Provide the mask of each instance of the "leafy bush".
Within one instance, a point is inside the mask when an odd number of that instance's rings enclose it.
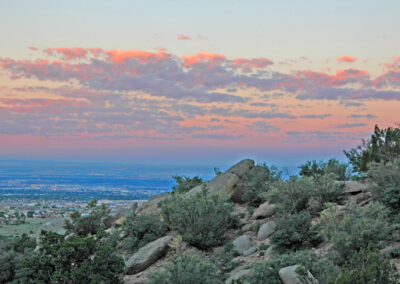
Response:
[[[7,283],[13,280],[15,276],[17,262],[15,253],[12,251],[8,251],[4,252],[1,252],[0,257],[0,283]]]
[[[71,221],[66,219],[64,227],[68,233],[74,233],[80,236],[86,236],[90,234],[94,235],[100,230],[106,228],[102,220],[109,215],[110,211],[105,204],[100,205],[102,206],[97,206],[97,199],[93,199],[87,206],[87,210],[89,211],[88,216],[82,216],[82,214],[76,211],[71,214]]]
[[[349,210],[345,215],[342,220],[338,220],[334,213],[337,208],[331,207],[325,215],[321,217],[322,223],[322,231],[333,244],[333,248],[338,256],[336,260],[340,263],[344,263],[347,259],[348,261],[355,251],[356,252],[363,248],[371,247],[373,249],[378,249],[382,247],[386,241],[391,239],[394,228],[395,227],[386,220],[389,213],[388,209],[379,203],[373,203],[367,207],[363,207],[353,204],[350,205]]]
[[[122,258],[118,253],[111,243],[101,240],[104,234],[96,237],[82,237],[75,235],[67,240],[61,235],[48,231],[42,231],[41,236],[41,246],[39,251],[24,261],[24,266],[30,272],[25,274],[25,278],[18,280],[23,283],[117,283],[121,283],[122,274],[124,269],[124,262]]]
[[[212,284],[223,283],[223,281],[219,278],[217,268],[216,266],[209,262],[200,258],[199,256],[195,255],[185,255],[176,257],[170,262],[165,266],[166,272],[157,272],[152,275],[148,283],[151,284],[170,284],[168,283],[181,284],[193,283],[200,284]]]
[[[243,187],[244,192],[243,197],[243,202],[248,202],[252,206],[258,206],[266,200],[266,193],[270,188],[270,184],[281,179],[281,173],[274,167],[270,167],[265,164],[260,164],[262,165],[257,165],[251,169],[247,175],[243,177],[243,180],[239,186]]]
[[[159,217],[154,215],[134,215],[132,214],[127,217],[125,229],[127,237],[124,241],[124,247],[133,252],[142,247],[148,243],[157,239],[165,235],[167,231],[165,224],[161,221]]]
[[[376,283],[395,284],[400,283],[400,278],[395,266],[391,264],[389,260],[382,258],[379,254],[368,249],[361,249],[360,251],[353,254],[349,262],[345,263],[342,268],[342,273],[336,278],[329,281],[330,284],[365,284]]]
[[[278,219],[277,223],[278,229],[271,237],[272,244],[276,245],[278,250],[282,252],[292,250],[299,250],[302,246],[318,244],[322,240],[316,227],[311,225],[311,217],[308,212],[303,211],[303,212],[292,215],[286,216]]]
[[[343,151],[349,160],[352,165],[355,172],[366,172],[368,169],[368,164],[371,162],[382,162],[385,164],[390,161],[400,156],[400,128],[389,127],[386,129],[380,129],[376,124],[375,126],[374,133],[368,141],[363,140],[361,145],[354,148],[349,151]]]
[[[327,162],[321,161],[317,162],[316,160],[311,161],[307,161],[306,163],[299,166],[300,170],[299,176],[315,177],[322,176],[326,174],[334,174],[336,180],[343,181],[350,179],[350,174],[349,170],[348,165],[344,163],[340,163],[337,159],[331,159]]]
[[[313,209],[319,211],[321,211],[326,203],[338,203],[342,198],[345,190],[345,186],[343,182],[337,182],[336,177],[333,173],[329,173],[323,175],[318,178],[314,179],[314,186],[315,190],[313,198],[316,202],[316,204]]]
[[[273,203],[278,204],[281,211],[287,214],[293,214],[298,213],[307,209],[310,200],[315,194],[315,187],[314,180],[308,177],[300,178],[293,176],[289,180],[285,181],[282,180],[274,183],[272,188],[269,194],[269,200]]]
[[[282,283],[279,277],[279,271],[281,268],[293,265],[300,265],[311,272],[315,278],[316,278],[322,283],[327,283],[328,279],[337,274],[338,268],[332,264],[329,260],[320,257],[311,251],[299,251],[292,254],[284,254],[277,257],[270,261],[255,264],[253,272],[247,278],[250,284],[268,283],[269,284],[280,284]]]
[[[199,185],[203,184],[203,180],[197,176],[196,176],[192,178],[184,176],[173,176],[177,184],[173,186],[173,193],[183,193],[187,192],[196,186]]]
[[[224,236],[228,229],[234,227],[238,220],[237,216],[232,215],[234,208],[233,203],[219,196],[207,196],[207,190],[203,189],[201,192],[189,197],[177,194],[166,200],[161,204],[162,213],[170,228],[179,232],[185,241],[201,249],[207,249],[222,244],[224,240]]]
[[[381,163],[371,163],[367,174],[369,179],[372,181],[371,191],[377,196],[380,201],[391,209],[395,213],[400,213],[400,158],[399,158],[385,164]]]

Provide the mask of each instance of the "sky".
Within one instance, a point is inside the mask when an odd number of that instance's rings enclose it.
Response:
[[[382,127],[393,126],[400,122],[400,34],[399,1],[323,1],[317,0],[256,1],[207,1],[107,1],[103,0],[69,1],[16,0],[0,2],[0,159],[113,161],[172,164],[229,164],[245,157],[278,165],[295,165],[310,159],[344,158],[343,151],[359,144],[362,138],[368,138],[376,123]]]

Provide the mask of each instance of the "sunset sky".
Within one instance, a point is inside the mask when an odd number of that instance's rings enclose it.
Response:
[[[0,159],[27,159],[144,162],[203,164],[229,164],[246,157],[279,165],[296,165],[306,159],[343,158],[342,150],[353,147],[369,136],[376,123],[383,127],[394,126],[400,119],[400,1],[340,0],[213,1],[115,1],[95,0],[89,1],[18,0],[0,1]]]

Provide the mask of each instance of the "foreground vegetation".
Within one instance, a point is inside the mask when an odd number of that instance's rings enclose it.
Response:
[[[160,198],[149,214],[144,208],[133,207],[129,214],[113,216],[107,207],[94,201],[88,204],[88,217],[75,211],[65,223],[66,235],[45,231],[41,233],[39,242],[25,234],[2,243],[0,247],[0,283],[122,283],[125,274],[134,274],[125,278],[128,284],[131,278],[144,276],[144,283],[224,283],[229,278],[235,283],[284,283],[283,275],[291,266],[299,283],[312,283],[316,279],[321,283],[337,284],[400,283],[399,275],[395,264],[399,263],[400,251],[400,128],[376,128],[371,138],[355,148],[345,152],[350,164],[341,163],[334,159],[326,161],[309,161],[299,166],[300,174],[284,180],[276,169],[265,164],[254,165],[248,162],[226,173],[217,172],[216,181],[207,183],[197,177],[174,177],[177,183],[173,188],[173,193]],[[169,236],[168,243],[149,258],[152,262],[138,265],[132,269],[128,266],[148,254],[165,236]],[[351,180],[366,189],[348,189]],[[155,268],[151,266],[157,259],[162,263]],[[146,271],[143,275],[136,271]],[[227,181],[221,184],[218,180]]]

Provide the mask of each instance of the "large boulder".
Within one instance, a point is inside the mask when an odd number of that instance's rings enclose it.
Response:
[[[148,244],[140,249],[130,257],[126,264],[126,274],[130,275],[138,273],[144,270],[154,263],[159,259],[165,255],[168,249],[168,243],[172,240],[172,236],[165,236],[154,241]]]
[[[266,203],[261,204],[254,212],[252,217],[255,219],[264,218],[270,217],[276,212],[277,208],[275,204],[271,204],[268,202],[264,202]]]
[[[277,257],[278,255],[279,257],[279,252],[275,245],[271,245],[271,247],[270,245],[266,251],[265,250],[264,256],[264,260],[267,261],[271,260]]]
[[[263,224],[259,229],[257,236],[258,240],[264,240],[266,239],[274,233],[277,227],[276,223],[274,221],[270,221],[268,222]]]
[[[246,160],[243,160],[231,167],[227,172],[230,173],[236,174],[237,176],[241,178],[253,168],[255,163],[253,162],[255,161],[248,159],[244,159]]]
[[[51,231],[55,233],[63,235],[66,233],[66,229],[64,229],[64,226],[66,218],[59,218],[52,220],[40,226],[38,230],[36,232],[36,242],[39,243],[40,235],[41,235],[41,231]]]
[[[233,246],[233,250],[240,254],[242,254],[251,247],[251,243],[249,237],[245,235],[244,235],[237,238],[232,242]]]
[[[206,187],[209,195],[218,195],[229,198],[233,195],[235,186],[239,180],[239,177],[235,174],[226,172],[217,176],[209,182],[205,184]],[[198,185],[185,194],[188,196],[191,196],[197,193],[202,191],[204,185]]]
[[[318,282],[313,276],[310,272],[303,267],[299,265],[295,265],[291,266],[285,267],[279,270],[279,276],[283,284],[318,284]],[[301,274],[300,271],[304,271],[304,275]]]
[[[344,183],[343,181],[345,188],[345,193],[353,195],[354,194],[356,194],[367,191],[368,187],[368,185],[367,184],[356,181],[345,181]],[[341,181],[340,183],[342,183]]]
[[[165,193],[163,194],[159,194],[152,197],[140,207],[138,211],[139,211],[140,214],[148,215],[153,214],[159,215],[161,214],[161,210],[159,206],[159,203],[164,200],[168,198],[170,195],[169,193]]]

